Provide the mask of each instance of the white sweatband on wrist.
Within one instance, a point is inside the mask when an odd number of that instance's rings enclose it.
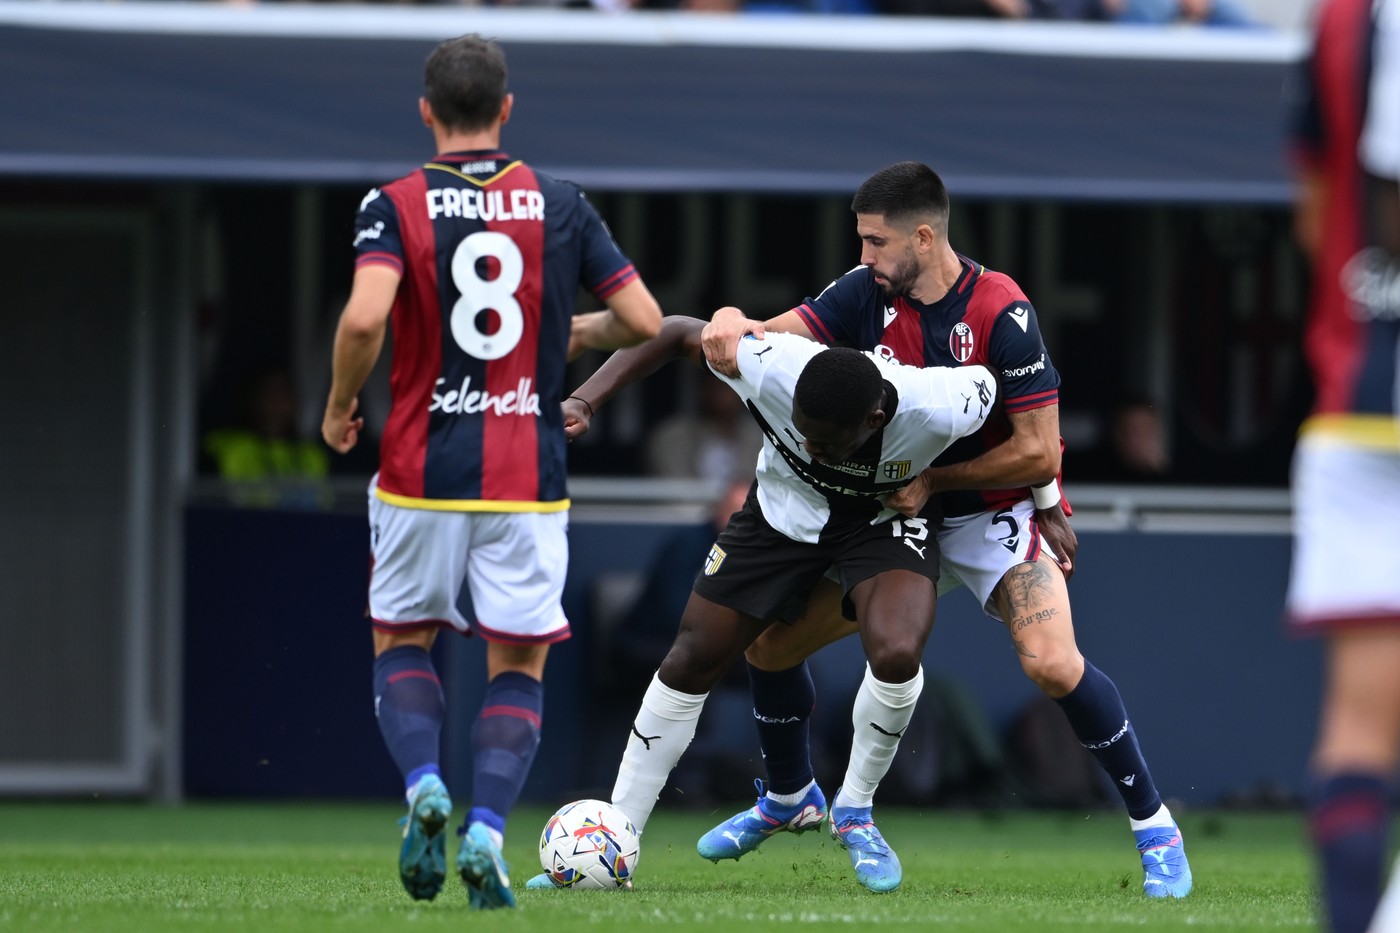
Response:
[[[1044,486],[1031,487],[1032,495],[1036,509],[1041,510],[1050,509],[1060,504],[1062,496],[1057,480],[1053,480],[1048,484]]]

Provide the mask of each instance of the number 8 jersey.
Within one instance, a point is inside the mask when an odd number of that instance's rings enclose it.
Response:
[[[567,510],[566,447],[559,404],[563,396],[570,325],[580,284],[602,301],[638,276],[578,187],[542,174],[499,151],[449,153],[364,197],[356,222],[357,264],[384,263],[402,275],[392,312],[391,407],[381,443],[377,496],[399,506],[460,511],[539,512]]]

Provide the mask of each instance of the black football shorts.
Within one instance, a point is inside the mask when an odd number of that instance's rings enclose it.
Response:
[[[939,578],[939,556],[936,519],[899,517],[891,521],[866,526],[838,540],[810,543],[796,542],[773,528],[764,518],[753,494],[741,510],[735,513],[711,549],[693,587],[695,593],[718,604],[759,619],[793,622],[801,617],[813,589],[830,568],[843,588],[843,614],[852,621],[856,617],[848,594],[861,582],[887,570],[908,570],[925,576],[936,585]]]

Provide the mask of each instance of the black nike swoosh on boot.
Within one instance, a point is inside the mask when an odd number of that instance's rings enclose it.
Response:
[[[640,739],[644,742],[647,750],[651,750],[651,740],[661,738],[661,735],[651,736],[645,736],[639,731],[634,723],[632,726],[632,732]]]
[[[887,731],[875,722],[870,722],[869,725],[877,731],[884,735],[892,737],[902,737],[903,730],[896,732]]]

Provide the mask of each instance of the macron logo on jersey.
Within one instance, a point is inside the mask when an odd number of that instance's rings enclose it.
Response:
[[[1015,323],[1019,326],[1023,333],[1028,332],[1028,310],[1024,307],[1015,307],[1008,312]]]
[[[884,328],[887,329],[893,323],[897,316],[898,312],[896,308],[892,306],[889,306],[884,309]]]

